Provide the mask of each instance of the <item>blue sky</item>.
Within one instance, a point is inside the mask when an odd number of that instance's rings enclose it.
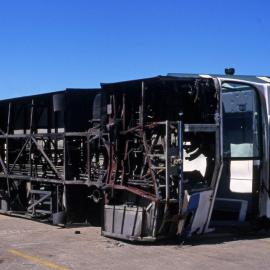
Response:
[[[169,72],[210,73],[223,73],[224,67],[232,66],[236,68],[237,74],[253,74],[270,75],[270,0],[158,0],[0,0],[0,98],[19,96],[64,89],[68,87],[97,87],[100,82],[110,82],[165,74]]]

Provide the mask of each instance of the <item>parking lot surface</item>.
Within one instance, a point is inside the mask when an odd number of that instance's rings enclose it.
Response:
[[[250,237],[240,238],[229,236],[205,236],[199,239],[189,241],[184,244],[180,245],[175,242],[143,245],[137,245],[105,238],[100,235],[100,228],[94,227],[66,228],[62,228],[24,219],[0,215],[0,270],[44,270],[48,269],[63,270],[77,270],[100,269],[121,270],[164,269],[168,270],[185,269],[213,269],[217,270],[228,269],[270,269],[270,238],[266,237]]]

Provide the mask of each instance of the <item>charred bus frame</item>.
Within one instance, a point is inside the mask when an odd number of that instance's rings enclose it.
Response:
[[[270,219],[269,178],[269,107],[270,77],[220,75],[168,74],[170,75],[101,85],[101,89],[71,89],[47,94],[1,101],[0,106],[0,208],[2,213],[19,213],[38,218],[49,218],[55,223],[87,222],[99,225],[102,207],[102,235],[128,240],[153,241],[162,238],[200,234],[210,231],[212,227],[227,224],[231,225],[257,221],[264,221]]]
[[[68,89],[63,91],[46,94],[1,101],[0,105],[1,125],[0,143],[1,147],[0,163],[1,170],[0,174],[1,206],[2,211],[19,214],[28,213],[29,216],[40,218],[49,217],[55,224],[64,223],[84,222],[97,223],[100,213],[96,209],[101,207],[100,202],[102,195],[101,190],[103,169],[93,157],[98,158],[97,149],[100,143],[99,128],[97,116],[99,112],[99,101],[96,96],[100,89]],[[90,205],[95,203],[100,206]]]
[[[219,75],[169,74],[169,76],[103,85],[109,109],[107,112],[112,134],[118,134],[112,138],[111,151],[113,155],[110,171],[107,178],[103,228],[103,235],[127,240],[148,241],[178,235],[182,237],[209,232],[213,227],[246,225],[253,229],[269,227],[270,210],[269,159],[269,105],[270,77]],[[159,185],[166,190],[158,193],[154,185]],[[139,117],[129,120],[133,110],[134,115],[138,113]],[[147,180],[153,184],[153,189],[146,185]],[[133,109],[131,103],[137,104],[137,109]],[[177,196],[170,197],[172,189]],[[170,128],[174,134],[173,145]],[[126,101],[128,98],[132,101],[127,105]],[[163,132],[160,126],[164,125]]]

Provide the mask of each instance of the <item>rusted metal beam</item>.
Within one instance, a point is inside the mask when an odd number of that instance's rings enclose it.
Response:
[[[109,188],[117,190],[123,190],[128,191],[132,193],[140,196],[144,198],[148,199],[152,201],[158,202],[159,200],[156,196],[151,193],[142,190],[142,189],[131,187],[126,186],[122,185],[109,184],[105,186],[107,187],[106,188],[110,189]]]

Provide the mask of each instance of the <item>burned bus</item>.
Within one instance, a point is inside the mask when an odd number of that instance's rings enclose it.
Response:
[[[101,89],[67,89],[63,91],[0,101],[0,213],[18,214],[40,219],[50,219],[54,224],[87,223],[101,225],[102,236],[134,241],[152,241],[177,236],[184,237],[211,232],[216,226],[256,224],[258,228],[269,224],[270,212],[269,159],[269,106],[270,78],[251,76],[173,74],[121,82],[101,84]]]
[[[107,121],[110,137],[110,155],[108,173],[105,188],[105,199],[102,235],[128,240],[151,241],[163,238],[178,236],[186,237],[211,231],[214,226],[227,224],[231,225],[242,224],[270,218],[269,183],[269,103],[270,77],[169,74],[168,76],[102,85],[104,96],[103,102],[107,107]]]

